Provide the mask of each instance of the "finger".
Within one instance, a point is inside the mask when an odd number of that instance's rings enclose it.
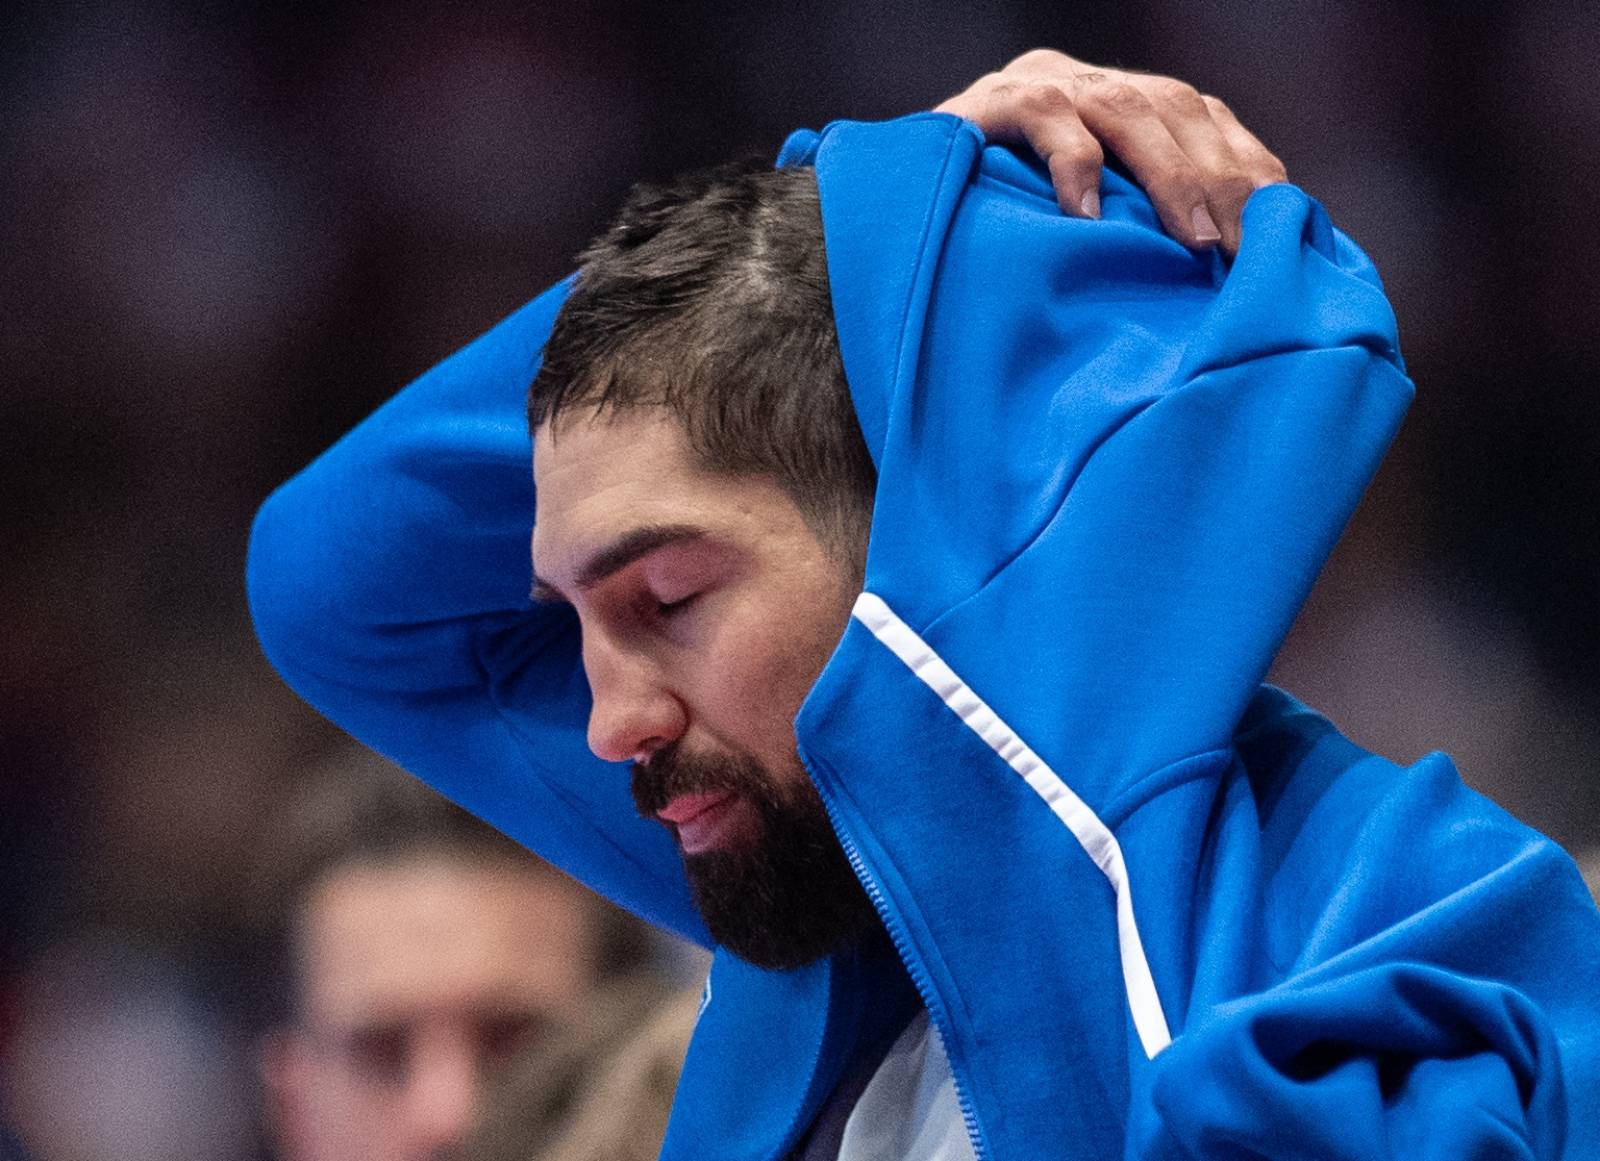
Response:
[[[1206,104],[1212,122],[1228,141],[1230,153],[1237,163],[1237,170],[1228,175],[1226,182],[1213,181],[1213,197],[1225,199],[1219,210],[1225,222],[1223,248],[1230,256],[1236,254],[1242,239],[1242,221],[1245,204],[1256,189],[1288,179],[1284,166],[1256,137],[1245,128],[1220,99],[1207,97]]]
[[[1192,86],[1170,77],[1142,76],[1132,81],[1149,99],[1178,146],[1198,170],[1211,217],[1221,232],[1221,248],[1230,255],[1238,251],[1243,207],[1255,186],[1234,150],[1231,137],[1213,120],[1207,100]]]
[[[1077,74],[1093,70],[1090,66],[1055,50],[1035,49],[1019,55],[998,71],[980,77],[965,89],[935,106],[934,111],[951,113],[978,122],[983,115],[983,106],[993,90],[1024,81],[1052,81],[1067,87]]]
[[[1071,98],[1062,88],[1052,83],[1004,82],[991,87],[979,126],[990,139],[1009,144],[1024,144],[1046,163],[1060,207],[1069,215],[1096,218],[1100,214],[1099,187],[1104,155],[1100,145],[1084,125]]]
[[[1084,126],[1117,155],[1149,194],[1155,208],[1169,234],[1192,249],[1216,245],[1223,238],[1209,207],[1200,171],[1173,136],[1149,99],[1133,83],[1104,74],[1094,74],[1095,79],[1081,79],[1074,92],[1075,105]]]
[[[1204,100],[1211,118],[1227,138],[1245,173],[1255,188],[1288,180],[1285,167],[1279,158],[1266,148],[1258,138],[1241,124],[1228,106],[1215,96],[1204,96]]]
[[[1002,75],[1009,78],[1052,82],[1065,85],[1081,73],[1094,71],[1094,66],[1054,49],[1035,49],[1027,51],[1015,58],[1002,69]]]
[[[997,73],[989,73],[980,77],[966,88],[941,102],[933,108],[932,112],[949,113],[970,120],[976,121],[976,114],[980,113],[984,94],[997,83],[1001,83],[1001,75]]]

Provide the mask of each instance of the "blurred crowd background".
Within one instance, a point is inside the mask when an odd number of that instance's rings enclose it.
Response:
[[[1600,842],[1600,328],[1600,232],[1595,226],[1600,174],[1600,6],[1571,0],[1460,5],[1348,2],[847,0],[415,4],[14,3],[0,24],[0,466],[0,1051],[39,1084],[89,1094],[54,1156],[228,1160],[264,1156],[254,1098],[251,867],[262,858],[260,819],[336,744],[335,734],[282,688],[254,650],[240,579],[249,519],[265,494],[405,382],[563,274],[632,182],[778,146],[791,127],[923,109],[1031,46],[1178,75],[1225,99],[1375,259],[1390,289],[1418,399],[1406,428],[1278,663],[1274,678],[1331,714],[1358,740],[1401,760],[1448,748],[1475,785],[1576,851]]]

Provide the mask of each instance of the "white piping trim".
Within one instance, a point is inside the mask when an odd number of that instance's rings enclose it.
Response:
[[[1170,1044],[1171,1037],[1135,921],[1128,872],[1118,840],[1106,825],[1026,743],[877,595],[864,591],[856,600],[852,615],[897,657],[1034,790],[1066,826],[1107,879],[1114,891],[1122,973],[1132,1019],[1147,1057],[1151,1059]]]

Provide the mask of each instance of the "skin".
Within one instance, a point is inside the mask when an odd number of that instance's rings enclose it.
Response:
[[[585,410],[542,428],[535,439],[535,475],[539,507],[532,548],[537,567],[536,597],[571,601],[583,627],[583,661],[594,698],[588,733],[590,747],[602,760],[644,763],[669,744],[688,754],[750,755],[781,786],[807,779],[796,753],[794,717],[846,626],[856,588],[845,564],[825,550],[788,496],[770,479],[716,475],[695,465],[676,420],[652,408],[601,415]],[[671,533],[665,543],[649,546],[651,531]],[[631,544],[645,551],[617,555]]]
[[[262,1067],[273,1129],[284,1161],[421,1161],[445,1156],[465,1139],[478,1120],[484,1086],[498,1064],[551,1028],[589,992],[594,981],[598,939],[593,902],[575,885],[546,870],[502,860],[423,852],[391,862],[346,865],[329,873],[308,895],[299,922],[297,1018],[264,1044]]]

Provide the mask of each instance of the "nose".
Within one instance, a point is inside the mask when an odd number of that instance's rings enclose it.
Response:
[[[678,739],[686,728],[687,716],[682,702],[670,689],[652,660],[586,633],[582,656],[593,699],[587,738],[591,751],[605,761],[645,761],[658,749]]]
[[[411,1073],[405,1094],[404,1113],[413,1155],[425,1157],[444,1155],[463,1142],[476,1123],[483,1079],[473,1040],[462,1028],[434,1027],[421,1031],[414,1040]]]

